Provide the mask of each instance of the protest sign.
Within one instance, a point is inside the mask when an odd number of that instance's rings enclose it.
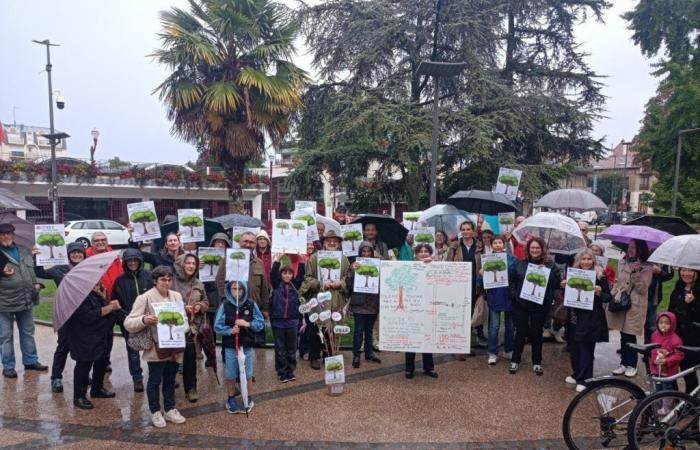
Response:
[[[481,255],[481,267],[484,273],[483,278],[484,289],[488,290],[493,288],[506,287],[509,285],[508,276],[508,262],[506,252]]]
[[[544,297],[549,279],[551,269],[544,266],[540,266],[530,263],[527,268],[524,281],[520,293],[520,298],[542,305],[544,301]]]
[[[65,240],[65,232],[64,225],[60,224],[48,224],[44,225],[35,225],[35,243],[41,253],[36,255],[36,266],[42,266],[64,265],[69,263]]]
[[[376,258],[363,258],[359,257],[354,261],[360,265],[355,271],[354,284],[354,292],[362,293],[379,294],[379,279],[381,263],[381,260]]]
[[[225,259],[226,248],[200,247],[198,250],[198,257],[203,267],[199,272],[199,277],[200,281],[205,282],[215,281],[218,271],[220,263]]]
[[[153,201],[146,201],[137,203],[127,204],[127,209],[130,223],[133,225],[132,241],[137,242],[153,239],[157,239],[161,237],[160,227],[158,223],[158,219]]]
[[[419,218],[422,213],[420,210],[416,212],[403,212],[403,218],[402,225],[409,231],[413,229],[416,225]]]
[[[326,281],[339,281],[341,276],[341,272],[342,252],[338,251],[318,251],[317,254],[318,278],[322,284]],[[317,297],[320,302],[320,293]]]
[[[332,384],[340,384],[345,383],[345,376],[343,356],[341,353],[341,355],[331,356],[324,359],[325,384],[329,385]]]
[[[340,226],[340,231],[342,239],[342,249],[343,255],[349,257],[358,255],[359,247],[363,239],[363,233],[362,224],[349,224]]]
[[[273,221],[272,253],[306,254],[307,234],[307,221],[294,220],[277,219]]]
[[[505,168],[501,167],[499,171],[495,192],[504,194],[508,198],[513,201],[516,200],[522,173],[522,171],[514,169]]]
[[[182,243],[199,242],[203,242],[205,239],[203,209],[178,209],[178,218],[179,228],[181,232],[180,239]]]
[[[231,281],[248,282],[249,278],[250,258],[250,249],[226,249],[226,281]]]
[[[309,208],[313,210],[315,215],[317,212],[317,202],[315,201],[307,201],[295,200],[294,204],[295,206],[295,210],[307,209]]]
[[[303,221],[307,223],[307,242],[312,242],[320,240],[319,234],[316,225],[316,214],[314,209],[310,208],[302,208],[292,211],[290,214],[291,219],[295,220],[299,220]]]
[[[434,255],[435,251],[435,227],[414,227],[408,234],[412,235],[414,243],[413,242],[414,247],[419,244],[425,244],[429,245],[432,249]]]
[[[158,320],[157,325],[157,333],[158,347],[161,349],[176,348],[184,348],[186,343],[185,334],[188,327],[187,317],[182,303],[178,302],[163,302],[159,303],[150,303]]]
[[[512,232],[514,228],[515,218],[515,212],[506,212],[504,213],[499,213],[498,216],[499,229],[499,233],[503,234],[507,233]]]
[[[256,236],[260,231],[260,227],[236,227],[231,227],[231,237],[232,235],[231,244],[231,248],[240,248],[240,239],[243,233],[249,232]]]
[[[567,274],[566,285],[564,295],[564,306],[588,310],[592,310],[594,305],[594,301],[596,281],[596,274],[595,270],[585,270],[573,268],[567,268]]]

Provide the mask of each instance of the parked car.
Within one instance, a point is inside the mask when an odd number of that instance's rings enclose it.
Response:
[[[585,211],[585,212],[578,213],[580,212],[575,212],[573,218],[577,221],[585,222],[589,224],[593,224],[595,223],[597,219],[597,215],[595,211]]]
[[[91,238],[93,233],[98,232],[102,232],[107,236],[110,246],[114,247],[127,246],[129,238],[129,233],[126,227],[116,222],[109,220],[82,220],[67,222],[65,226],[65,239],[66,243],[79,242],[87,248],[91,245]]]

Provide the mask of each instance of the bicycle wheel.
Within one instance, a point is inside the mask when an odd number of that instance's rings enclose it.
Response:
[[[563,436],[566,444],[569,449],[575,450],[623,447],[627,446],[627,424],[632,411],[645,396],[644,392],[640,387],[629,381],[622,379],[609,378],[594,381],[583,391],[575,396],[567,408],[563,420]]]
[[[630,417],[628,429],[628,442],[633,449],[656,449],[665,448],[682,449],[689,444],[696,445],[700,438],[700,432],[698,427],[700,418],[700,400],[683,392],[673,391],[663,391],[651,395],[641,401]]]

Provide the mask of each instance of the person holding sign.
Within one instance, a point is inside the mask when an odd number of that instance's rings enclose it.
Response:
[[[270,285],[271,277],[272,255],[271,250],[271,242],[268,233],[263,229],[261,229],[256,236],[256,243],[255,256],[262,261],[265,272],[266,280]]]
[[[365,360],[377,363],[381,363],[380,359],[373,354],[373,328],[379,312],[379,294],[365,293],[355,291],[355,276],[362,276],[367,277],[374,276],[373,270],[379,276],[376,266],[363,266],[356,260],[348,272],[347,283],[352,291],[349,304],[349,310],[353,314],[355,323],[353,334],[353,360],[352,364],[354,368],[360,368],[360,348],[364,339],[364,348]],[[377,257],[372,242],[362,241],[359,247],[359,258],[370,258]]]
[[[528,338],[532,348],[532,356],[533,372],[539,376],[543,375],[542,360],[542,332],[546,316],[551,306],[556,290],[560,289],[561,276],[558,268],[549,256],[546,244],[542,239],[534,237],[525,245],[525,261],[520,261],[510,270],[509,283],[513,300],[513,318],[516,330],[514,348],[509,371],[512,375],[518,371],[525,342]],[[545,290],[540,303],[533,301],[530,295],[523,294],[523,285],[527,282]],[[546,278],[540,274],[536,277],[529,277],[528,272],[530,264],[542,268],[550,274]]]
[[[595,270],[596,280],[594,290],[593,310],[571,307],[567,308],[566,334],[572,370],[572,374],[565,379],[567,384],[576,384],[576,389],[579,393],[586,387],[585,380],[593,378],[594,355],[596,342],[608,342],[608,326],[603,305],[610,301],[610,288],[603,268],[596,263],[594,252],[587,248],[577,254],[573,265],[573,269],[590,270]],[[569,277],[561,281],[561,287],[565,288],[571,281]]]
[[[609,264],[608,260],[605,256],[605,249],[604,245],[596,241],[595,241],[589,245],[589,247],[598,261],[602,257],[606,262],[604,269],[607,280],[609,285],[615,284],[616,273],[613,267]]]
[[[303,318],[299,311],[301,303],[299,293],[294,284],[295,276],[295,270],[290,257],[284,256],[279,262],[276,258],[272,267],[275,271],[271,274],[273,290],[271,296],[269,312],[275,347],[275,368],[280,382],[284,383],[297,380],[294,374],[296,367],[296,356],[298,341],[298,331]],[[297,262],[296,271],[301,266]],[[298,255],[289,255],[296,257],[298,262]]]

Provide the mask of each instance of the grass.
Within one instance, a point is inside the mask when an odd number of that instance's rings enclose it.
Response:
[[[53,280],[49,280],[39,279],[40,282],[45,285],[45,288],[40,291],[40,296],[43,297],[49,297],[53,298],[55,296],[56,286],[54,281]]]

